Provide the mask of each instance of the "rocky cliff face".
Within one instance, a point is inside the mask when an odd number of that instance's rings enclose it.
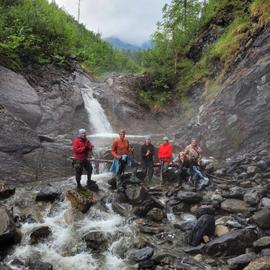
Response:
[[[191,104],[195,99],[194,111],[191,117],[185,123],[186,128],[182,128],[175,133],[176,140],[180,142],[185,141],[194,136],[199,138],[204,148],[209,153],[218,157],[227,157],[235,153],[239,152],[243,153],[268,147],[270,142],[270,73],[270,32],[266,30],[253,40],[252,46],[248,50],[243,58],[234,70],[222,84],[217,86],[218,90],[213,98],[204,99],[202,94],[206,87],[202,85],[193,88],[194,94],[190,96]],[[196,100],[194,96],[199,94],[200,98]]]
[[[43,66],[29,69],[24,76],[16,73],[3,67],[0,67],[0,102],[1,106],[0,115],[0,160],[1,166],[0,171],[2,179],[10,179],[16,181],[29,181],[46,178],[66,176],[71,174],[71,168],[69,160],[71,139],[74,135],[79,127],[89,125],[87,113],[84,108],[83,100],[78,86],[74,81],[72,70],[67,70],[53,66]]]

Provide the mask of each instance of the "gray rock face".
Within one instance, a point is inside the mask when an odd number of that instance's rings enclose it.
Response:
[[[264,229],[269,229],[270,227],[270,208],[265,208],[260,211],[255,213],[252,217],[253,221],[260,227]]]
[[[13,243],[16,232],[16,227],[14,222],[10,214],[5,207],[0,207],[0,243],[1,247],[5,245],[6,244]]]
[[[0,104],[4,105],[10,112],[20,119],[27,123],[30,127],[35,128],[38,124],[41,119],[41,115],[40,102],[39,98],[36,92],[29,84],[24,77],[10,70],[0,66]]]
[[[253,246],[258,249],[270,248],[268,247],[270,247],[270,236],[267,236],[263,237],[257,240],[253,243]]]
[[[0,127],[1,125],[0,134],[0,152],[4,152],[9,153],[17,152],[22,154],[30,152],[40,146],[39,140],[35,131],[33,130],[24,122],[10,113],[7,109],[2,106],[0,108]]]
[[[221,255],[239,255],[245,252],[246,247],[251,247],[253,243],[256,239],[257,237],[254,231],[250,229],[242,229],[238,230],[232,231],[207,243],[205,246],[204,250],[207,254],[212,255],[220,256]]]
[[[227,157],[239,151],[245,152],[263,147],[269,146],[270,129],[269,131],[270,121],[269,113],[270,111],[270,93],[269,89],[270,85],[270,61],[261,59],[269,57],[270,47],[270,37],[266,29],[256,40],[262,40],[255,46],[250,48],[245,57],[224,83],[220,85],[215,97],[206,102],[202,99],[195,104],[199,109],[199,105],[203,104],[200,110],[193,114],[193,117],[183,124],[191,123],[188,128],[180,128],[175,125],[178,130],[176,133],[177,142],[181,143],[196,135],[201,141],[201,145],[203,149],[216,157]],[[190,103],[193,104],[194,97],[190,96]],[[204,92],[203,86],[200,86],[200,93]]]

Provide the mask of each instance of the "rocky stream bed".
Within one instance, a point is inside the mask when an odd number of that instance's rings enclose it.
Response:
[[[264,150],[258,153],[242,156],[236,159],[219,162],[209,159],[205,171],[210,175],[210,184],[203,191],[196,191],[193,187],[186,184],[178,185],[175,180],[176,176],[173,168],[167,176],[167,183],[161,188],[157,174],[151,183],[139,182],[140,172],[126,174],[126,185],[125,196],[119,196],[113,189],[113,177],[109,172],[93,176],[100,188],[99,193],[88,190],[76,191],[73,177],[57,181],[39,182],[13,187],[7,183],[1,183],[0,230],[1,262],[0,269],[53,269],[57,270],[80,269],[176,269],[193,270],[228,269],[262,270],[270,269],[270,151]]]

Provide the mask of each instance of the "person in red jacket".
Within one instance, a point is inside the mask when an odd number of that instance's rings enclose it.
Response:
[[[168,167],[171,162],[172,157],[173,149],[172,145],[169,142],[169,140],[167,136],[163,137],[163,144],[159,147],[158,152],[158,158],[161,164],[161,172],[163,173],[167,171],[168,169]]]
[[[77,138],[73,141],[74,166],[75,169],[77,186],[78,188],[82,188],[82,187],[80,182],[82,174],[84,168],[85,169],[87,173],[87,186],[89,186],[95,182],[91,180],[91,177],[93,168],[89,160],[88,159],[91,155],[94,147],[87,138],[86,135],[86,130],[84,129],[79,129],[79,134]]]

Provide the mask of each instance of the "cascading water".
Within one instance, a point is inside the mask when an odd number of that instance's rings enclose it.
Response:
[[[129,224],[127,224],[125,218],[113,212],[109,203],[105,201],[103,207],[99,204],[94,206],[84,215],[77,211],[71,208],[70,204],[66,199],[52,204],[48,204],[44,203],[40,205],[33,203],[37,186],[28,190],[24,187],[18,189],[14,198],[8,202],[11,206],[23,198],[28,198],[29,206],[29,210],[34,216],[39,215],[39,220],[35,223],[24,222],[21,228],[23,235],[22,243],[14,249],[11,254],[5,260],[12,269],[18,269],[25,270],[29,268],[22,266],[14,266],[12,263],[14,259],[18,259],[24,262],[33,261],[42,261],[52,264],[54,270],[95,270],[102,269],[106,270],[133,269],[121,256],[123,246],[123,242],[128,243],[132,237],[132,230]],[[104,252],[97,254],[88,249],[83,238],[85,234],[96,231],[104,233],[111,240],[108,248]],[[52,230],[52,235],[47,239],[39,244],[31,245],[30,240],[30,235],[33,230],[42,226],[47,226]],[[96,175],[92,178],[98,183],[102,190],[108,192],[106,183],[111,174],[102,174],[98,176]],[[74,179],[72,178],[64,182],[52,184],[59,187],[63,190],[74,187]],[[85,186],[86,180],[83,176],[82,182]],[[17,211],[26,211],[24,207],[23,209],[17,209]]]
[[[84,101],[85,107],[88,113],[89,118],[89,122],[90,122],[94,130],[94,133],[105,133],[105,134],[113,132],[112,128],[105,114],[103,109],[98,101],[93,95],[93,88],[89,85],[84,85],[81,89],[82,96]]]

